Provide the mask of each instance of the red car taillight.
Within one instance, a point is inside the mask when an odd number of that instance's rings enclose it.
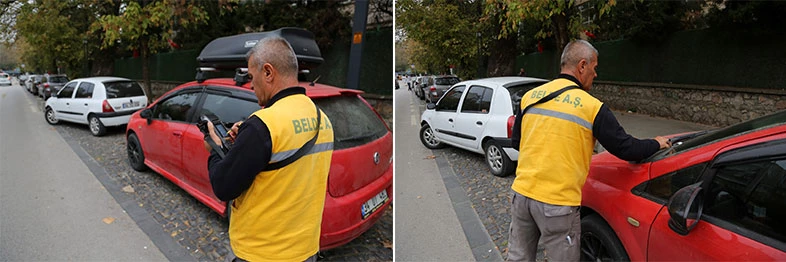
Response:
[[[111,106],[108,102],[108,100],[104,100],[102,104],[102,111],[105,113],[114,112],[113,108]]]
[[[435,92],[436,90],[435,86],[431,86],[429,90],[432,92]]]
[[[45,83],[44,86],[44,88],[48,88],[50,86],[49,83]]]
[[[507,137],[510,138],[512,137],[512,130],[515,123],[515,115],[512,115],[508,118],[507,123]]]

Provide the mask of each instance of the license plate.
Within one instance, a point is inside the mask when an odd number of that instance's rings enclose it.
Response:
[[[386,190],[382,190],[381,192],[370,199],[361,206],[361,210],[362,218],[364,219],[371,215],[389,199]]]
[[[131,102],[127,103],[122,103],[122,108],[128,108],[135,107],[139,107],[140,103],[137,101],[138,102],[129,103]]]

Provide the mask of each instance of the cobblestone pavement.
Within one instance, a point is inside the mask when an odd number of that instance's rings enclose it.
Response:
[[[109,128],[106,136],[96,138],[90,134],[86,125],[63,123],[53,127],[60,132],[68,134],[79,142],[82,148],[102,166],[114,182],[125,188],[124,193],[130,194],[140,207],[144,208],[168,234],[198,261],[222,261],[228,253],[229,242],[227,234],[228,222],[183,190],[153,171],[137,172],[129,166],[125,149],[126,143],[124,138],[125,126]],[[392,261],[392,206],[375,225],[362,235],[346,245],[320,253],[319,260],[324,261]],[[42,108],[44,103],[39,101]]]

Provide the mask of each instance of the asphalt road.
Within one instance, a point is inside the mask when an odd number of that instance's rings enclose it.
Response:
[[[70,260],[76,261],[99,260],[122,260],[163,261],[167,259],[101,184],[53,127],[47,125],[35,98],[18,85],[0,87],[0,158],[0,236],[0,260],[13,261]]]

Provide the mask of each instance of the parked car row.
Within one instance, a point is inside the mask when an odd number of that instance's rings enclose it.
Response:
[[[58,92],[69,80],[66,75],[46,74],[42,75],[35,74],[31,75],[20,75],[20,85],[24,85],[25,89],[29,92],[40,97],[45,101],[50,97]]]

